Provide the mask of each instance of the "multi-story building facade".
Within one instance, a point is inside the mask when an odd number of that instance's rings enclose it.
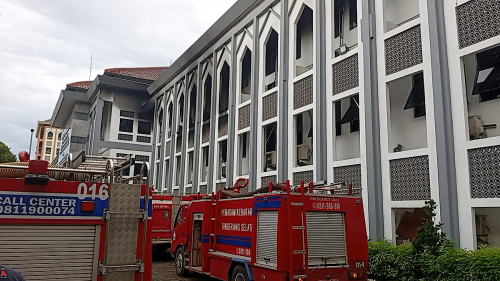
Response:
[[[37,121],[36,137],[37,139],[36,144],[36,148],[35,158],[30,159],[45,160],[51,163],[57,155],[58,155],[61,143],[61,135],[63,129],[51,126],[50,120],[43,121]]]
[[[500,117],[494,109],[500,101],[500,58],[500,5],[494,0],[366,0],[261,0],[249,1],[239,0],[169,68],[148,89],[155,104],[155,119],[152,166],[155,189],[169,193],[209,192],[231,185],[237,177],[249,177],[252,189],[273,181],[291,180],[295,184],[306,181],[344,182],[362,190],[370,239],[386,237],[395,241],[410,239],[403,231],[421,221],[421,209],[431,197],[439,204],[438,217],[444,224],[443,230],[462,247],[471,249],[482,243],[500,246],[500,225],[495,218],[500,214],[500,165],[497,160],[500,148],[500,130],[495,126]]]
[[[58,125],[70,132],[70,151],[74,157],[83,150],[89,155],[120,157],[131,155],[135,158],[136,164],[124,172],[124,176],[139,174],[142,163],[149,163],[151,155],[151,143],[153,112],[153,106],[148,107],[147,103],[150,98],[146,89],[167,67],[141,67],[139,68],[116,68],[106,69],[103,75],[98,75],[93,81],[72,83],[67,85],[67,89],[61,92],[58,102],[54,110],[51,121],[52,125]]]

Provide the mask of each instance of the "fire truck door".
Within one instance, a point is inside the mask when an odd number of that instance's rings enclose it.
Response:
[[[105,217],[107,230],[104,262],[99,265],[100,272],[104,275],[103,281],[114,281],[135,280],[135,273],[143,271],[144,261],[137,258],[138,243],[144,244],[145,241],[138,241],[139,224],[144,218],[144,212],[147,210],[141,209],[141,186],[133,184],[111,184],[109,194],[109,209]]]
[[[193,229],[192,250],[192,262],[191,266],[196,267],[198,267],[202,265],[201,249],[201,235],[203,214],[199,213],[194,213],[196,214],[193,214],[194,219],[193,222]]]

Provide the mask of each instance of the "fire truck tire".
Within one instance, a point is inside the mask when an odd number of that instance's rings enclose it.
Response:
[[[188,272],[188,269],[186,269],[185,264],[183,247],[179,247],[176,251],[175,256],[176,272],[178,276],[183,277],[187,276]]]
[[[233,271],[231,281],[248,281],[248,274],[246,268],[243,266],[239,265],[238,267],[237,265]]]

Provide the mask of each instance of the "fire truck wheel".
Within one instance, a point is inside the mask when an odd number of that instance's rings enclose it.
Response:
[[[240,265],[241,266],[236,266],[234,270],[233,271],[231,281],[248,281],[248,275],[247,271],[245,267]]]
[[[176,272],[178,276],[183,277],[187,275],[188,274],[188,270],[185,267],[185,262],[183,252],[183,247],[179,247],[176,251],[175,256]]]

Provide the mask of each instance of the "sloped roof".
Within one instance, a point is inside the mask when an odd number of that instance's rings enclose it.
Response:
[[[78,81],[80,82],[76,82],[70,83],[65,86],[70,87],[85,89],[88,90],[90,86],[93,81]]]
[[[122,76],[135,78],[149,80],[153,81],[157,79],[163,72],[168,67],[136,67],[134,68],[115,68],[105,69],[104,75],[109,74],[113,74]]]

